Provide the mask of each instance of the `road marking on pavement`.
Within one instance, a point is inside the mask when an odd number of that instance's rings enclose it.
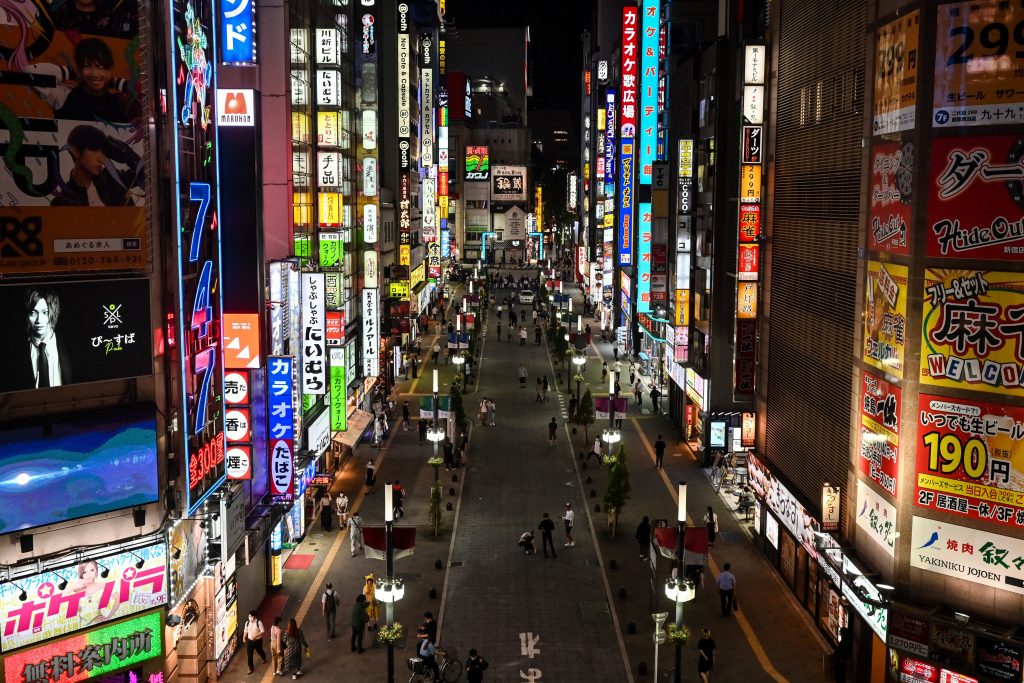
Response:
[[[779,683],[788,683],[788,679],[783,676],[772,664],[762,644],[742,611],[736,611],[734,615],[755,655],[765,672]],[[652,464],[656,461],[653,447],[649,440],[638,424],[635,417],[630,418],[648,453]],[[678,505],[678,483],[670,480],[665,469],[660,469],[659,473],[670,493],[675,504]],[[708,561],[712,576],[715,580],[720,572],[718,565],[712,556],[708,554]],[[687,515],[687,524],[693,526],[695,521]]]

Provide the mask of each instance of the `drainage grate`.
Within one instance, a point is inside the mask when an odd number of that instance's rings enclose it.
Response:
[[[450,567],[459,567],[463,566],[463,561],[453,561],[450,563]]]
[[[588,623],[607,623],[610,618],[610,612],[606,601],[585,601],[579,603],[580,612],[583,622]]]

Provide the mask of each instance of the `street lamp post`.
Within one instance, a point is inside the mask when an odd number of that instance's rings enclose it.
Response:
[[[439,422],[439,396],[438,371],[435,367],[433,371],[433,426],[428,432],[427,436],[433,445],[433,460],[436,462],[438,455],[438,449],[440,441],[444,438],[444,431],[440,429]],[[434,483],[437,484],[439,480],[439,472],[438,467],[435,463],[434,468]]]
[[[586,362],[586,357],[581,353],[574,356],[572,360],[573,363],[576,367],[576,395],[577,409],[578,411],[581,398],[580,393],[583,367]]]
[[[375,596],[386,605],[386,623],[388,627],[394,626],[394,603],[404,597],[404,583],[394,577],[393,565],[394,553],[394,523],[393,484],[388,480],[385,489],[386,557],[386,575],[384,579],[377,579]],[[395,679],[394,654],[394,643],[389,639],[387,643],[387,683],[394,683]]]
[[[683,604],[695,598],[695,586],[685,578],[684,552],[684,543],[686,523],[686,497],[687,487],[686,482],[680,481],[678,491],[678,536],[676,577],[666,580],[665,591],[666,596],[675,603],[675,627],[679,629],[683,628]],[[682,641],[675,638],[675,664],[674,683],[682,683]]]
[[[466,362],[466,359],[460,351],[454,356],[452,360],[456,367],[457,374],[460,378],[460,384],[461,384],[463,393],[465,394],[467,389],[466,384],[466,379],[464,371],[464,366]]]

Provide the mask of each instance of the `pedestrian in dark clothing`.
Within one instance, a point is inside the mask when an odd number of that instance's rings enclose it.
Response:
[[[291,671],[293,680],[303,675],[302,668],[302,658],[304,649],[308,651],[309,645],[304,636],[303,632],[298,626],[296,621],[293,617],[290,621],[284,635],[284,644],[285,648],[284,657],[284,669],[285,673]]]
[[[709,546],[714,548],[714,545],[718,531],[718,517],[714,512],[712,506],[707,506],[707,512],[702,519],[708,531]]]
[[[638,543],[639,547],[639,555],[641,559],[647,559],[649,554],[649,550],[651,538],[651,528],[650,521],[648,516],[644,516],[642,521],[638,526],[635,533],[635,539]]]
[[[352,628],[351,643],[351,651],[360,653],[364,653],[363,640],[365,626],[368,620],[366,597],[361,592],[355,599],[351,614],[350,623]]]
[[[476,649],[469,649],[469,657],[465,663],[465,670],[468,683],[482,683],[483,679],[483,671],[487,669],[489,664],[483,657],[479,656]]]
[[[428,422],[426,419],[421,418],[418,423],[418,429],[419,445],[423,445],[425,442],[427,434]]]
[[[535,327],[535,341],[536,345],[540,345],[542,340],[542,335],[540,326],[539,325]]]
[[[716,648],[716,644],[709,629],[705,628],[702,632],[702,637],[698,642],[697,646],[699,654],[698,665],[698,673],[702,683],[709,683],[710,679],[710,673],[714,667],[714,653]]]
[[[549,382],[545,374],[542,378],[542,398],[545,403],[548,400]]]
[[[420,365],[420,361],[418,356],[413,356],[412,361],[413,378],[418,377],[418,369]]]
[[[431,611],[424,612],[424,620],[419,627],[419,631],[423,632],[432,643],[436,644],[437,640],[437,634],[438,626]]]
[[[557,429],[558,427],[556,418],[552,416],[550,423],[548,424],[549,440],[549,445],[554,446],[557,442]]]
[[[617,346],[613,346],[613,350],[614,359],[617,363],[619,354],[619,350]]]
[[[578,407],[578,403],[574,395],[570,400],[568,406],[568,415],[570,420],[575,420],[576,411]]]
[[[545,512],[539,525],[538,528],[542,533],[542,544],[545,558],[548,558],[547,551],[550,545],[552,557],[557,557],[553,543],[553,533],[555,526],[548,513]]]
[[[326,587],[321,600],[322,611],[325,617],[328,639],[334,639],[336,632],[336,627],[335,629],[337,609],[340,604],[340,599],[336,591],[334,591],[331,583],[327,583]]]
[[[657,440],[654,445],[656,456],[656,468],[661,469],[663,465],[663,460],[666,444],[663,440],[663,437],[660,433]]]
[[[834,652],[835,678],[834,679],[836,683],[846,683],[848,663],[851,657],[853,644],[852,633],[848,626],[840,628],[840,641]]]
[[[660,409],[659,406],[659,400],[661,396],[660,390],[656,387],[652,387],[650,394],[653,406],[653,412],[658,413]]]
[[[410,417],[409,400],[404,400],[402,408],[402,425],[403,431],[408,431],[410,422]]]
[[[443,455],[444,465],[447,471],[453,470],[455,466],[454,451],[454,445],[450,439],[446,437],[443,447]]]

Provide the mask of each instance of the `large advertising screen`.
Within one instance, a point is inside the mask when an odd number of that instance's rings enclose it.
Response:
[[[920,377],[923,384],[1017,396],[1024,396],[1021,374],[1021,365],[1024,355],[1024,274],[954,269],[925,269],[924,281]]]
[[[163,629],[161,612],[152,612],[147,614],[9,655],[4,658],[4,683],[73,683],[99,677],[163,655]]]
[[[91,559],[17,580],[17,586],[12,583],[0,583],[0,643],[5,652],[160,606],[167,602],[166,568],[166,546],[163,542],[126,552]],[[20,597],[22,589],[28,596],[23,602]]]
[[[139,269],[147,268],[146,188],[146,90],[136,1],[125,0],[100,11],[84,11],[73,1],[28,0],[6,6],[2,37],[0,95],[5,124],[0,129],[0,145],[4,150],[0,187],[4,212],[0,234],[0,272],[13,273]]]
[[[902,391],[899,387],[864,371],[862,378],[860,409],[861,416],[860,449],[858,460],[858,469],[895,498],[898,490],[900,415],[902,400]]]
[[[159,499],[155,405],[145,403],[36,421],[0,431],[0,534],[69,520],[154,502]]]
[[[170,558],[168,562],[168,577],[169,602],[172,609],[187,596],[197,580],[206,571],[208,556],[208,538],[202,521],[198,519],[186,519],[175,525],[168,534],[168,546],[171,550]]]
[[[928,195],[927,254],[933,257],[978,259],[1019,260],[1024,253],[1024,231],[1020,228],[1024,217],[1024,175],[1021,170],[1021,160],[1024,155],[1024,144],[1018,135],[933,138]]]
[[[899,377],[903,378],[906,338],[906,319],[908,268],[902,265],[869,261],[865,289],[863,352],[863,362]]]
[[[0,392],[45,388],[152,374],[153,349],[148,280],[144,279],[40,283],[0,286],[0,308],[7,323],[0,332],[0,352],[5,361],[0,377]]]
[[[918,409],[918,436],[916,451],[915,503],[920,506],[978,520],[1024,528],[1024,408],[925,394],[920,394]]]

